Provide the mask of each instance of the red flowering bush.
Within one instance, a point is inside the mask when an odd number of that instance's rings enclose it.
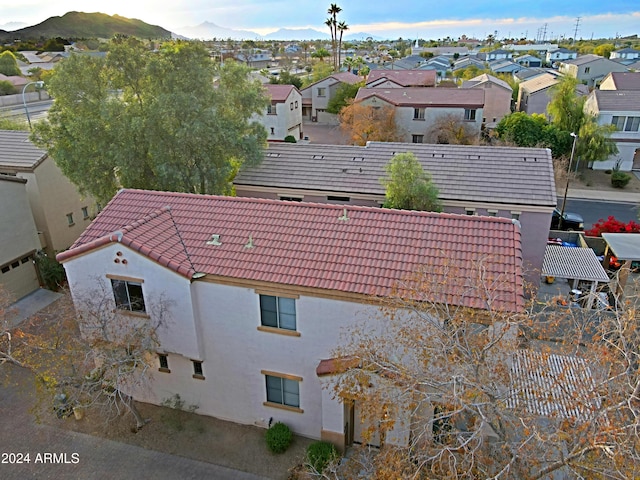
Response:
[[[595,223],[591,229],[584,232],[585,236],[601,236],[602,233],[640,233],[640,224],[632,220],[625,224],[625,223],[616,219],[610,215],[606,221],[602,219]]]

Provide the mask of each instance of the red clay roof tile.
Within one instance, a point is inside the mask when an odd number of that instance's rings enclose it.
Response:
[[[471,269],[474,262],[486,258],[487,275],[501,284],[494,307],[511,311],[520,310],[523,304],[521,244],[519,227],[509,220],[502,218],[382,209],[373,207],[347,206],[347,221],[342,219],[346,207],[338,205],[134,190],[121,190],[111,201],[69,250],[58,255],[58,261],[66,261],[77,255],[112,242],[120,242],[188,278],[198,272],[214,276],[261,281],[369,295],[387,296],[396,283],[426,266],[443,266],[451,259],[462,263],[462,269]],[[458,304],[479,308],[485,307],[479,297],[450,293]],[[208,244],[214,234],[219,235],[220,246]],[[251,237],[253,248],[246,247]]]

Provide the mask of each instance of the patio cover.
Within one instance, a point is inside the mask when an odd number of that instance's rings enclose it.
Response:
[[[613,253],[619,260],[640,261],[640,234],[624,233],[602,233],[602,237],[606,242]]]
[[[608,282],[610,279],[594,252],[591,248],[570,247],[566,247],[558,245],[548,245],[547,244],[541,273],[546,276],[550,276],[558,278],[575,279],[597,282]],[[638,254],[640,254],[640,234],[638,236]]]

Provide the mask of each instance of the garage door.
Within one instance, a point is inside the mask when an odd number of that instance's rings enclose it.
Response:
[[[30,256],[26,256],[2,265],[0,268],[0,282],[13,296],[16,300],[26,295],[39,288],[39,284],[36,272],[35,266]]]

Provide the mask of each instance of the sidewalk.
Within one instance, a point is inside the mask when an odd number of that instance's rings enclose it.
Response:
[[[640,204],[640,193],[620,191],[575,189],[569,188],[567,194],[567,198],[601,201],[627,203]],[[557,189],[557,198],[562,199],[564,195],[564,189]]]

